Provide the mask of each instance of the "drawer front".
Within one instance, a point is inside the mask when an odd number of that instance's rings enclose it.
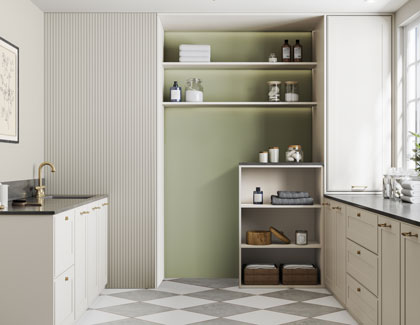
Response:
[[[74,268],[72,267],[66,271],[54,280],[54,313],[55,325],[65,325],[74,323]]]
[[[377,253],[378,249],[378,220],[377,215],[363,210],[352,207],[347,207],[347,237],[358,244],[375,253]]]
[[[74,210],[70,210],[60,214],[54,215],[54,277],[57,277],[74,264]]]
[[[349,274],[363,285],[375,295],[378,295],[378,256],[351,241],[347,240],[346,254],[347,270]]]
[[[377,325],[378,321],[378,298],[371,293],[362,285],[354,279],[351,276],[347,275],[347,307],[350,312],[354,317],[358,319],[361,324],[368,325]]]

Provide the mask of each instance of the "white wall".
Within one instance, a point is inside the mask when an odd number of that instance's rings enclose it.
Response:
[[[0,7],[0,36],[18,47],[20,61],[19,70],[20,143],[15,144],[0,142],[0,182],[36,178],[36,168],[44,157],[44,67],[44,28],[43,13],[29,0],[1,0]]]

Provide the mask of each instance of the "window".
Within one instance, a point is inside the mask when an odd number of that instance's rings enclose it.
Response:
[[[404,142],[404,159],[403,163],[407,165],[403,166],[408,169],[414,169],[415,167],[414,162],[410,160],[412,155],[416,139],[410,132],[420,133],[420,19],[419,19],[405,27],[405,93],[405,103],[403,136]]]

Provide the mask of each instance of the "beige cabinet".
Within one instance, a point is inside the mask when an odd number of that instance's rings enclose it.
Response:
[[[325,249],[325,279],[326,285],[344,305],[345,304],[346,294],[346,274],[345,253],[346,247],[345,220],[346,210],[345,205],[331,200],[325,200]]]
[[[415,325],[420,323],[420,282],[419,278],[420,272],[420,228],[405,224],[401,224],[401,309],[402,313],[401,322],[402,325]]]
[[[379,268],[379,282],[380,320],[382,325],[396,325],[400,324],[400,238],[400,222],[394,220],[383,216],[378,216],[378,224]]]

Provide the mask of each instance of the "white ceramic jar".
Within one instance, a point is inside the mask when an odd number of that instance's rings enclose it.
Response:
[[[270,147],[269,150],[269,157],[270,163],[278,163],[279,161],[279,147]]]

